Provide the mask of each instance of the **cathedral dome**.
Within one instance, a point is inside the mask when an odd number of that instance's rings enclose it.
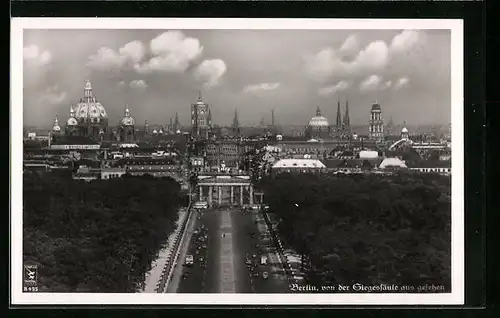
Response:
[[[75,118],[79,121],[84,121],[99,122],[108,119],[107,113],[105,109],[101,103],[93,96],[92,91],[91,83],[87,80],[84,91],[84,96],[79,102],[76,106],[75,113]]]
[[[312,117],[310,120],[308,125],[313,128],[316,127],[328,127],[329,125],[327,118],[321,115],[321,112],[318,105],[316,116]]]
[[[408,129],[405,127],[403,127],[401,132],[404,133],[408,133]]]
[[[123,126],[133,126],[135,124],[135,120],[130,116],[130,112],[128,108],[128,106],[125,110],[125,114],[120,123]]]
[[[60,127],[58,122],[58,118],[59,117],[55,116],[54,123],[52,130],[54,132],[59,132],[61,131],[61,127]]]
[[[78,125],[78,124],[77,120],[73,117],[72,117],[68,118],[68,119],[66,123],[67,126],[74,126]]]

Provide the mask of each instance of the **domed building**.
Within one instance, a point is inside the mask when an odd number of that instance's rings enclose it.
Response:
[[[125,142],[131,142],[135,141],[136,138],[135,133],[135,121],[133,117],[131,117],[128,107],[127,106],[125,110],[124,117],[120,120],[119,133],[118,131],[120,141]]]
[[[309,122],[305,132],[306,138],[311,139],[324,139],[329,137],[330,133],[330,126],[328,121],[326,117],[322,116],[320,109],[318,105],[316,113],[316,116],[312,117]]]
[[[54,124],[52,129],[52,133],[55,134],[60,134],[61,132],[61,127],[59,126],[58,117],[56,114],[54,121]]]
[[[77,104],[74,110],[74,117],[77,122],[75,129],[75,135],[89,137],[96,139],[101,139],[107,134],[108,128],[108,116],[106,111],[102,104],[93,95],[91,83],[87,79],[84,89],[84,95]]]
[[[75,117],[75,112],[73,108],[73,105],[71,105],[70,108],[70,114],[65,126],[65,135],[72,136],[77,134],[77,130],[78,122]]]

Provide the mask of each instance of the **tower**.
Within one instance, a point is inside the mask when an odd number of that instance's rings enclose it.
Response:
[[[232,127],[234,132],[239,133],[239,124],[238,113],[237,109],[235,109],[233,121]]]
[[[275,125],[275,122],[274,109],[272,109],[272,113],[271,116],[272,114],[271,123],[272,127],[276,126]]]
[[[121,141],[128,142],[132,142],[136,139],[135,132],[135,120],[131,117],[129,108],[126,105],[124,112],[124,116],[120,122],[119,132],[120,140]],[[146,123],[147,125],[147,120]]]
[[[349,138],[351,133],[350,125],[350,121],[349,108],[348,102],[346,99],[346,103],[344,117],[342,122],[343,126],[343,136]]]
[[[382,142],[384,137],[384,129],[382,113],[381,107],[379,103],[375,102],[372,106],[370,113],[369,128],[369,138],[377,142]]]
[[[337,106],[337,111],[335,129],[335,136],[338,140],[339,139],[341,138],[342,130],[342,121],[340,105],[340,101],[338,101]]]
[[[144,127],[144,134],[147,135],[149,131],[149,127],[148,120],[145,120]]]
[[[169,134],[172,134],[176,132],[173,129],[173,121],[172,117],[170,117],[169,122],[168,130]]]
[[[59,125],[58,116],[56,115],[54,119],[54,125],[53,123],[52,133],[55,135],[59,135],[61,132],[61,127]]]
[[[179,119],[177,111],[175,115],[174,128],[174,133],[177,133],[179,131],[180,127]]]
[[[388,136],[392,135],[393,131],[392,131],[394,126],[393,124],[393,120],[391,115],[388,123],[386,127],[386,132]]]
[[[199,95],[197,101],[191,105],[191,134],[193,138],[197,139],[201,138],[202,139],[207,139],[209,134],[211,119],[209,121],[209,105],[204,102],[201,95],[201,91],[199,91]]]
[[[401,133],[401,139],[406,140],[410,139],[409,138],[409,132],[406,126],[406,120],[403,125],[403,127]]]

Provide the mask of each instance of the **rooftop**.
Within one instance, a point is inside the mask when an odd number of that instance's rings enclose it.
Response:
[[[271,167],[274,168],[318,168],[316,169],[326,168],[326,167],[321,161],[313,159],[282,159],[278,161]]]

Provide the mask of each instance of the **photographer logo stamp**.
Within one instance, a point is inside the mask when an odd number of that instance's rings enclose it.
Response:
[[[24,278],[23,291],[25,292],[29,292],[38,291],[38,285],[37,287],[38,279],[38,269],[37,265],[24,265]]]

